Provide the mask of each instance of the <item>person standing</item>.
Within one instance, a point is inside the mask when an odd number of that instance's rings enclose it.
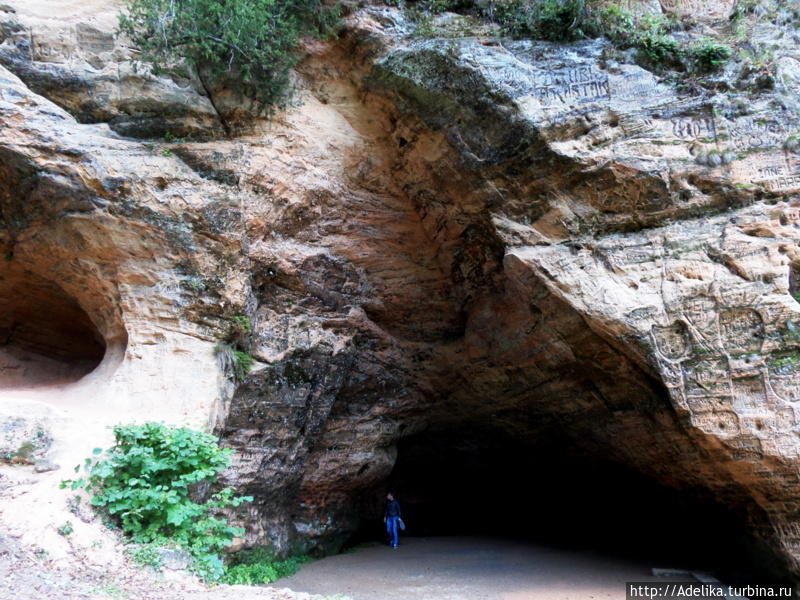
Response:
[[[399,543],[398,532],[398,527],[402,517],[401,512],[400,504],[394,497],[392,493],[388,493],[384,517],[386,528],[390,538],[391,548],[396,549]]]

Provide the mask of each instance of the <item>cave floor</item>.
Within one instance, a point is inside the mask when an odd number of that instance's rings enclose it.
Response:
[[[295,575],[274,583],[275,588],[287,587],[296,592],[319,594],[341,594],[355,600],[555,600],[625,599],[625,583],[633,581],[666,581],[652,576],[652,567],[667,567],[671,565],[639,563],[619,558],[610,558],[584,551],[558,549],[537,544],[500,538],[464,537],[444,537],[414,538],[401,538],[401,546],[396,550],[377,544],[359,547],[347,553],[329,557],[306,565]]]

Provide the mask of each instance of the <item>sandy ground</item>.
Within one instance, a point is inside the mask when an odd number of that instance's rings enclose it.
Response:
[[[33,555],[13,539],[0,533],[0,600],[219,600],[580,600],[625,599],[625,581],[666,581],[652,576],[648,565],[581,552],[556,549],[504,539],[459,537],[409,538],[396,551],[382,545],[370,545],[308,564],[297,574],[266,587],[224,586],[205,587],[191,577],[175,572],[159,574],[147,569],[126,567],[109,569],[95,568],[61,569],[44,557]]]
[[[372,545],[309,564],[294,576],[282,580],[278,583],[293,590],[312,593],[342,593],[356,600],[558,600],[625,599],[625,581],[666,581],[652,576],[651,568],[666,565],[646,565],[620,559],[605,558],[591,553],[558,549],[505,539],[457,537],[406,538],[396,551],[382,545]]]

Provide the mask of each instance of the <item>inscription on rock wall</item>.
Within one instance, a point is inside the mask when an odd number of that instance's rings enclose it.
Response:
[[[696,414],[692,414],[692,421],[694,425],[706,431],[721,436],[730,436],[737,435],[740,431],[739,419],[736,413],[732,411],[717,411],[719,412]]]
[[[669,359],[675,359],[679,358],[685,354],[688,347],[688,343],[687,332],[685,323],[678,321],[672,325],[664,327],[653,325],[652,332],[655,342],[656,347],[663,356]]]
[[[744,151],[758,149],[767,149],[781,147],[788,134],[785,124],[775,118],[764,118],[755,114],[735,119],[726,123],[726,132],[729,138],[728,143],[729,147],[736,151]]]
[[[82,23],[77,25],[76,30],[78,45],[83,49],[95,53],[109,52],[114,50],[114,37],[109,33],[104,32]]]
[[[786,402],[792,403],[800,401],[800,379],[796,374],[788,375],[777,375],[771,373],[769,379],[770,388],[777,397]]]
[[[610,98],[610,87],[608,73],[589,66],[581,66],[572,68],[537,71],[534,75],[534,95],[542,105],[554,105],[593,101]]]
[[[769,191],[776,192],[792,191],[800,188],[800,162],[795,157],[787,155],[778,149],[772,151],[750,155],[730,166],[733,179],[740,182],[762,186]]]
[[[726,358],[701,358],[699,359],[689,359],[683,363],[684,385],[687,396],[725,396],[730,395],[729,370]]]
[[[692,324],[701,334],[710,334],[712,326],[715,324],[717,313],[717,305],[715,300],[707,296],[696,296],[685,301],[683,307],[684,313]]]
[[[760,350],[763,344],[764,336],[764,327],[763,320],[759,313],[751,309],[729,309],[721,311],[719,318],[721,336],[724,347],[731,350],[755,352]]]
[[[670,120],[672,135],[678,138],[686,140],[702,140],[707,139],[711,141],[715,141],[717,136],[715,120],[710,117],[701,117],[693,118],[675,118]]]
[[[736,378],[731,381],[733,404],[734,408],[737,412],[744,411],[752,411],[765,408],[767,404],[766,399],[766,390],[762,374],[757,376]]]

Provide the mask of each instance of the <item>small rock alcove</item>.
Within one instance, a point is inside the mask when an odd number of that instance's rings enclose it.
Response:
[[[663,567],[712,572],[729,582],[746,583],[772,576],[752,539],[745,536],[744,516],[734,508],[719,504],[703,490],[678,490],[661,484],[605,457],[585,452],[558,434],[544,436],[531,443],[524,443],[488,429],[444,429],[423,432],[400,440],[395,466],[387,481],[361,498],[361,526],[354,539],[361,541],[381,538],[383,495],[392,490],[401,501],[410,536],[486,536],[521,540],[549,548],[623,559],[647,568]]]
[[[104,338],[76,299],[69,295],[57,284],[26,270],[9,266],[0,272],[0,388],[21,388],[74,382],[91,372],[102,362],[106,349]]]

